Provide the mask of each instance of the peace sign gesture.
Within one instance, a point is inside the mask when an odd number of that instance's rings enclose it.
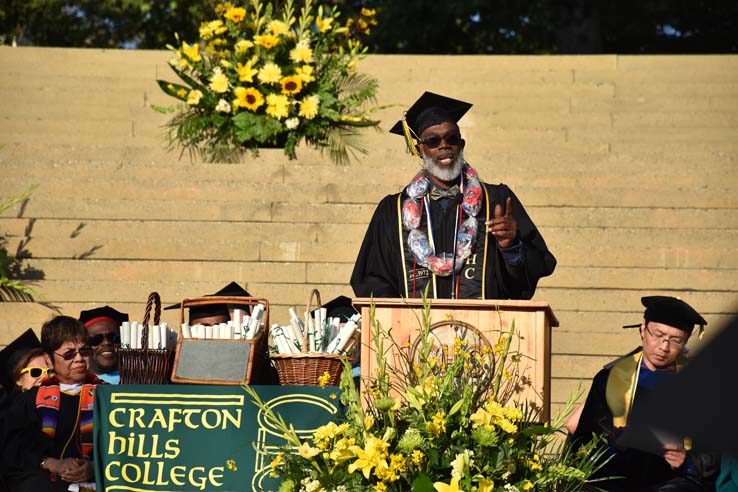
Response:
[[[513,245],[516,238],[517,228],[516,222],[512,216],[512,200],[509,196],[506,200],[505,212],[503,216],[502,208],[500,204],[496,204],[494,210],[494,219],[485,222],[487,232],[491,233],[496,238],[498,245],[502,248],[507,248]]]

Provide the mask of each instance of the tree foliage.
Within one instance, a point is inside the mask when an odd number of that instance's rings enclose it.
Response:
[[[738,3],[733,0],[564,0],[449,0],[445,2],[430,2],[423,0],[332,0],[324,3],[337,3],[345,13],[357,12],[363,7],[377,10],[378,25],[372,28],[371,47],[378,53],[480,54],[601,53],[738,53],[738,39],[733,30],[738,15]],[[216,0],[5,0],[0,6],[0,30],[8,43],[14,39],[20,44],[79,47],[131,47],[159,49],[174,41],[174,32],[179,33],[181,39],[196,39],[200,22],[211,19]]]

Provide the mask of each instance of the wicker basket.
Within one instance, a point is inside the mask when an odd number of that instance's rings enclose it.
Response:
[[[180,337],[177,344],[175,360],[171,380],[176,383],[223,385],[258,384],[272,384],[273,380],[268,361],[268,340],[266,328],[261,330],[253,339],[237,339],[231,340],[190,338],[186,339]],[[180,375],[183,361],[181,357],[183,352],[183,344],[205,342],[211,345],[216,344],[225,350],[229,349],[225,344],[235,344],[250,345],[249,357],[246,367],[245,373],[234,379],[213,378],[200,376],[185,377]],[[187,308],[211,304],[233,304],[255,306],[259,304],[264,305],[264,315],[262,321],[265,327],[269,327],[269,318],[270,312],[268,300],[263,298],[239,296],[207,296],[201,297],[186,298],[181,302],[180,311],[180,324],[184,323],[184,313]],[[217,353],[213,353],[213,359],[218,358]]]
[[[317,380],[327,372],[330,376],[327,385],[338,385],[343,369],[343,360],[344,356],[319,352],[308,352],[308,331],[306,327],[303,337],[301,354],[272,354],[270,358],[277,371],[280,385],[291,386],[314,386],[319,384]],[[321,308],[320,294],[317,289],[313,289],[308,299],[307,312],[310,313],[313,297],[317,298],[317,309]]]
[[[168,384],[174,361],[174,350],[168,349],[148,349],[149,324],[152,306],[155,308],[153,325],[158,325],[160,321],[161,303],[158,292],[152,292],[149,296],[142,325],[141,344],[142,349],[117,349],[120,378],[120,384]]]

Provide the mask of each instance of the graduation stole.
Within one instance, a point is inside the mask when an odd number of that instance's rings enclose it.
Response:
[[[81,454],[86,457],[91,457],[93,448],[93,418],[94,396],[96,385],[101,381],[95,376],[88,373],[79,395],[79,406],[74,430],[70,440],[77,434]],[[51,379],[46,379],[38,389],[36,400],[36,407],[42,422],[42,432],[51,438],[55,437],[58,423],[61,399],[61,392],[58,379],[54,375]],[[62,459],[69,441],[68,441],[58,458]]]
[[[634,354],[625,357],[613,365],[608,376],[606,387],[606,400],[608,407],[612,414],[613,418],[613,423],[615,427],[625,427],[634,401],[636,392],[643,354],[642,350]],[[677,372],[681,370],[684,365],[685,361],[681,356],[676,360],[676,368]]]

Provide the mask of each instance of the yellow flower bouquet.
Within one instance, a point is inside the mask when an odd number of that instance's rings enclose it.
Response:
[[[316,429],[310,438],[299,435],[283,416],[275,414],[250,388],[246,389],[268,420],[284,435],[285,446],[271,458],[271,475],[280,479],[279,492],[402,492],[460,492],[581,491],[589,477],[602,463],[602,453],[593,442],[572,453],[562,439],[563,420],[573,407],[574,396],[552,423],[540,423],[540,409],[520,400],[526,384],[523,356],[514,349],[521,342],[513,327],[501,335],[498,343],[482,349],[467,347],[464,339],[456,337],[453,346],[438,347],[430,330],[430,306],[426,304],[415,351],[398,347],[387,332],[372,320],[373,347],[377,363],[377,375],[367,381],[363,404],[350,376],[350,367],[344,370],[341,383],[341,400],[345,407],[344,417]]]
[[[269,147],[283,148],[286,155],[295,159],[297,145],[301,142],[329,153],[334,162],[344,163],[356,152],[367,152],[358,137],[359,127],[377,126],[378,122],[370,119],[367,104],[373,102],[377,87],[377,80],[356,72],[355,64],[367,51],[360,38],[376,23],[373,10],[362,9],[359,18],[341,23],[341,15],[336,7],[316,6],[312,0],[304,0],[298,13],[292,0],[277,5],[259,0],[252,0],[245,6],[223,3],[216,6],[217,18],[201,24],[199,41],[191,43],[182,40],[177,47],[168,46],[174,53],[170,66],[182,82],[156,81],[164,92],[180,101],[179,110],[166,125],[169,147],[180,147],[208,161],[238,161],[245,150]]]

